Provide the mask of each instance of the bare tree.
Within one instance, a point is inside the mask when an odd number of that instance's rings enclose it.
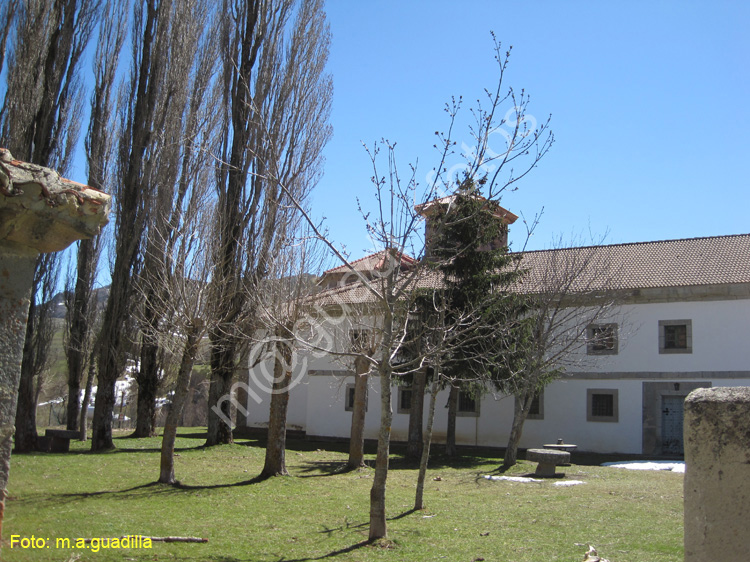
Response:
[[[113,87],[126,29],[122,23],[125,19],[127,3],[108,0],[103,9],[103,18],[99,26],[99,44],[94,63],[94,83],[89,124],[85,141],[88,172],[88,185],[105,192],[113,183],[112,172],[114,127],[113,116]],[[68,303],[68,336],[66,344],[66,353],[68,368],[68,395],[67,428],[72,431],[79,427],[80,389],[84,371],[88,368],[93,370],[93,365],[87,364],[91,356],[93,331],[92,327],[96,304],[92,302],[95,278],[102,246],[102,236],[83,240],[78,243],[75,284],[69,292],[72,296]],[[86,384],[87,391],[80,428],[84,441],[86,436],[85,415],[92,384]]]
[[[495,54],[499,69],[498,83],[495,91],[486,91],[486,107],[480,102],[473,112],[476,120],[472,133],[476,144],[474,152],[468,156],[461,185],[468,183],[481,186],[485,202],[479,206],[485,212],[493,209],[502,194],[511,188],[533,168],[548,151],[554,139],[548,129],[548,121],[535,128],[527,124],[528,97],[522,92],[518,98],[511,88],[505,94],[503,77],[511,52],[502,53],[499,42],[495,42]],[[432,299],[438,320],[436,336],[422,337],[422,354],[426,363],[431,365],[433,372],[427,431],[424,436],[415,507],[422,508],[425,473],[428,463],[436,395],[447,363],[458,360],[465,367],[471,367],[472,378],[482,380],[483,368],[497,351],[488,346],[486,335],[490,329],[494,334],[508,329],[503,313],[486,315],[485,309],[493,303],[466,301],[455,311],[455,303],[444,296]],[[426,261],[443,268],[451,277],[461,273],[463,258],[471,244],[465,248],[450,240],[446,248],[428,248]],[[378,468],[371,496],[371,514],[370,539],[385,535],[384,509],[373,522]],[[505,147],[498,154],[489,150],[489,136],[501,126],[507,126]],[[451,132],[458,105],[448,109],[452,119],[448,135],[441,137],[442,154],[447,154],[451,146]],[[513,121],[498,116],[500,106],[512,102]],[[427,241],[441,238],[428,228]],[[466,216],[457,219],[459,230],[464,224]],[[391,422],[386,412],[382,417],[382,424]],[[450,377],[451,388],[457,382],[454,377]],[[447,184],[442,189],[452,193]],[[490,248],[497,243],[493,241],[488,244]],[[444,204],[437,204],[438,209],[444,208]],[[442,178],[438,172],[436,182]],[[426,202],[421,208],[426,211]],[[447,279],[438,285],[446,284]]]
[[[271,268],[272,252],[278,232],[277,217],[285,196],[282,184],[295,192],[318,180],[322,150],[330,135],[328,121],[331,99],[331,79],[325,72],[329,46],[329,35],[321,0],[281,0],[255,1],[224,0],[222,11],[225,15],[221,37],[224,64],[222,72],[224,123],[217,182],[217,235],[212,282],[213,306],[217,319],[209,333],[211,345],[211,384],[209,392],[208,445],[232,442],[232,429],[221,420],[231,418],[229,402],[221,399],[230,393],[243,332],[253,334],[252,323],[243,330],[237,328],[243,318],[253,318],[255,314],[247,310],[248,295],[255,293]]]
[[[477,295],[477,288],[467,291],[460,282],[463,271],[474,267],[463,261],[481,258],[483,251],[471,243],[474,212],[452,219],[448,208],[435,235],[438,240],[444,238],[441,229],[455,230],[459,238],[448,237],[436,254],[443,257],[443,266],[437,261],[445,276],[440,287],[453,287],[453,296],[443,288],[433,293],[432,321],[426,323],[427,327],[438,326],[425,341],[435,349],[432,355],[433,379],[430,391],[430,403],[415,500],[415,510],[424,508],[423,493],[431,441],[436,398],[441,385],[450,387],[446,454],[455,454],[455,427],[460,385],[469,383],[476,388],[485,388],[500,381],[510,385],[527,375],[512,370],[506,359],[510,347],[503,342],[518,330],[518,317],[526,305],[513,295],[508,295],[520,271],[513,260],[487,258],[486,275],[491,281],[489,290],[480,290],[486,280],[479,275],[479,302],[471,302]],[[473,110],[475,125],[471,131],[476,146],[466,167],[462,183],[477,184],[485,194],[490,211],[504,192],[516,189],[516,184],[530,172],[548,152],[555,139],[549,129],[549,120],[536,126],[534,117],[528,113],[529,98],[522,89],[518,96],[512,88],[505,90],[504,77],[510,57],[510,49],[503,53],[500,43],[495,39],[495,57],[499,71],[497,88],[485,91],[485,106],[481,103]],[[499,130],[505,134],[505,145],[497,153],[490,148],[490,136]],[[487,249],[502,249],[508,241],[497,240],[486,244]],[[498,114],[508,103],[512,107],[502,119]],[[455,367],[467,372],[457,376]],[[500,263],[501,271],[494,270]]]
[[[159,482],[172,484],[176,482],[174,464],[174,451],[177,430],[188,394],[191,371],[197,357],[201,340],[209,327],[205,320],[214,317],[208,309],[209,297],[208,285],[206,280],[210,270],[210,245],[212,241],[210,234],[210,222],[213,216],[206,194],[210,169],[205,161],[204,172],[193,183],[189,199],[178,223],[170,233],[171,237],[167,244],[167,266],[161,269],[163,277],[153,280],[162,284],[161,289],[155,292],[165,298],[159,309],[163,311],[165,321],[159,327],[163,347],[177,347],[176,355],[180,357],[178,371],[164,428],[161,450]]]
[[[374,243],[382,249],[372,257],[377,261],[369,271],[363,271],[354,266],[337,246],[330,241],[303,210],[304,215],[314,232],[343,264],[350,274],[356,277],[366,293],[366,305],[349,309],[350,321],[376,345],[350,345],[348,341],[342,354],[353,358],[358,371],[365,371],[367,364],[371,373],[376,373],[380,382],[380,425],[374,479],[370,494],[370,540],[386,537],[385,494],[388,471],[392,415],[391,392],[394,371],[398,368],[401,372],[422,367],[423,357],[405,357],[409,336],[410,311],[416,294],[415,289],[423,269],[420,261],[406,254],[413,253],[419,243],[418,230],[421,218],[413,202],[427,202],[433,198],[435,193],[431,188],[421,191],[416,180],[416,168],[406,180],[401,179],[396,161],[394,145],[384,142],[388,165],[387,171],[381,176],[379,167],[380,144],[369,150],[373,168],[373,181],[377,212],[373,214],[364,214],[368,231]]]
[[[80,59],[89,41],[99,9],[100,0],[85,0],[61,2],[50,0],[30,0],[17,5],[16,20],[11,37],[11,49],[8,61],[6,94],[0,116],[0,133],[4,144],[17,158],[57,169],[64,174],[67,170],[81,125],[81,112],[83,101],[83,85],[79,77]]]
[[[520,330],[509,335],[508,345],[516,351],[505,358],[513,364],[511,368],[522,372],[523,376],[499,383],[498,388],[514,396],[514,415],[503,464],[506,468],[516,464],[518,447],[524,425],[535,397],[547,384],[563,376],[565,370],[588,359],[586,354],[576,353],[587,346],[606,353],[616,339],[615,327],[608,323],[596,329],[592,326],[619,315],[618,303],[620,298],[616,290],[619,271],[610,261],[606,247],[592,246],[564,248],[559,241],[553,250],[522,253],[520,266],[528,271],[520,291],[525,292],[532,308]]]
[[[255,345],[249,359],[254,365],[251,374],[267,368],[271,362],[273,371],[271,378],[266,372],[265,380],[271,379],[268,433],[264,466],[260,474],[261,478],[288,474],[285,462],[287,415],[290,390],[297,381],[306,362],[300,352],[303,348],[297,343],[295,331],[302,325],[309,298],[316,290],[313,280],[320,264],[320,254],[313,238],[308,233],[292,205],[287,205],[284,212],[285,217],[278,226],[287,233],[279,240],[280,247],[274,252],[277,256],[272,273],[264,284],[261,292],[262,300],[257,306],[266,322],[263,331],[268,335]],[[259,362],[266,354],[261,353],[264,346],[270,357],[263,362]]]
[[[171,51],[170,59],[165,78],[166,91],[159,110],[159,159],[152,165],[151,174],[154,191],[145,225],[143,265],[137,281],[143,299],[137,315],[141,333],[140,356],[136,377],[138,388],[137,413],[134,437],[154,436],[156,419],[155,401],[164,368],[160,363],[159,326],[163,321],[162,304],[166,287],[157,280],[169,276],[163,270],[169,270],[168,244],[183,218],[184,206],[189,203],[196,179],[203,174],[209,153],[215,149],[216,111],[207,109],[217,103],[213,86],[214,68],[217,56],[217,28],[210,2],[203,0],[190,0],[174,4],[168,40]]]
[[[164,137],[169,118],[174,116],[173,105],[180,116],[184,105],[178,96],[173,96],[171,80],[176,72],[185,68],[182,53],[181,37],[176,37],[175,29],[180,27],[182,18],[191,18],[193,13],[181,11],[186,3],[163,0],[143,0],[134,4],[133,17],[131,76],[121,92],[120,125],[118,144],[117,172],[120,181],[116,191],[114,247],[111,252],[115,256],[111,272],[112,282],[98,342],[98,384],[93,421],[92,450],[96,451],[113,448],[112,433],[112,417],[115,400],[115,381],[124,372],[126,345],[135,343],[127,339],[126,324],[131,318],[135,277],[142,266],[143,238],[153,201],[157,197],[160,165],[174,165],[169,159],[172,139]]]
[[[355,376],[354,393],[352,408],[352,417],[349,446],[349,454],[347,465],[348,469],[357,469],[365,466],[364,455],[365,429],[365,420],[368,400],[369,380],[373,365],[367,358],[374,355],[378,347],[377,335],[367,329],[352,332],[357,335],[352,342],[353,349],[358,355],[354,357],[354,372]]]

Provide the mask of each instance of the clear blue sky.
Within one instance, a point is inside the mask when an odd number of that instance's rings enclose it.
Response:
[[[496,83],[490,29],[505,46],[514,46],[506,83],[531,94],[530,114],[542,121],[550,114],[556,141],[546,159],[502,203],[507,209],[530,218],[544,207],[542,220],[529,247],[535,249],[549,247],[554,237],[608,233],[607,242],[618,243],[750,232],[748,221],[750,195],[747,165],[750,160],[750,3],[741,0],[693,1],[461,1],[374,1],[328,0],[326,5],[332,36],[330,67],[335,87],[332,118],[334,135],[326,150],[325,174],[314,196],[314,213],[326,216],[332,238],[346,245],[355,259],[372,249],[357,209],[356,196],[369,203],[371,167],[361,142],[369,144],[384,137],[397,142],[402,166],[418,160],[422,180],[435,162],[433,133],[447,124],[443,106],[454,95],[471,102]],[[472,144],[468,129],[458,129],[455,140]],[[515,247],[522,242],[522,227],[510,232]]]

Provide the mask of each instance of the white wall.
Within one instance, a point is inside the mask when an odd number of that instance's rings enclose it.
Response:
[[[579,445],[579,450],[641,454],[642,448],[643,382],[656,380],[648,374],[675,373],[675,381],[685,382],[710,380],[713,386],[750,386],[750,378],[730,378],[727,373],[750,371],[750,300],[643,304],[627,306],[617,316],[619,325],[619,353],[614,356],[585,356],[585,348],[581,351],[569,375],[549,385],[544,391],[544,420],[526,420],[520,446],[524,448],[535,447],[561,439]],[[344,409],[345,386],[354,382],[348,360],[318,354],[308,357],[307,371],[290,393],[289,427],[305,429],[309,435],[348,438],[352,414]],[[488,394],[481,400],[480,417],[457,417],[457,443],[462,444],[504,447],[507,443],[513,412],[513,398]],[[692,354],[660,354],[658,342],[659,320],[691,319],[692,323]],[[587,422],[587,389],[618,389],[618,422]],[[370,376],[365,438],[376,439],[380,413],[379,378]],[[434,431],[434,443],[444,443],[447,423],[447,390],[438,395]],[[394,386],[392,393],[393,422],[392,440],[406,440],[409,415],[397,413],[397,390]],[[260,406],[251,403],[248,425],[261,426],[268,422],[268,393],[255,388],[264,401]],[[335,339],[338,347],[345,339],[346,327],[338,327]],[[633,373],[629,379],[614,379],[612,373]],[[328,373],[309,376],[309,370]],[[426,396],[424,412],[427,418],[428,400]],[[657,380],[671,381],[669,376]]]
[[[623,307],[620,315],[619,354],[614,356],[601,356],[592,361],[583,361],[580,371],[645,372],[739,371],[750,369],[750,347],[747,343],[750,326],[750,300],[732,300],[728,301],[711,301],[642,304]],[[692,319],[693,343],[693,352],[689,354],[659,354],[659,320]],[[585,354],[584,348],[579,354]]]

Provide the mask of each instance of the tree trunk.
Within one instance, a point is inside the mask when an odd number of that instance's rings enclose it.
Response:
[[[97,388],[92,425],[91,450],[95,452],[113,449],[112,426],[115,402],[115,391],[117,378],[124,369],[123,346],[121,331],[126,324],[124,318],[127,314],[128,298],[130,287],[130,272],[123,271],[125,264],[117,257],[115,265],[115,269],[97,347]],[[119,271],[123,276],[117,275]]]
[[[151,437],[155,435],[156,413],[155,404],[158,387],[158,347],[155,335],[152,333],[146,337],[145,333],[141,349],[140,364],[136,380],[138,387],[136,423],[132,437]]]
[[[448,415],[446,439],[445,456],[457,456],[456,441],[456,418],[458,406],[459,388],[455,386],[451,386],[448,402]]]
[[[87,437],[87,425],[88,409],[90,401],[94,379],[96,375],[96,359],[95,354],[92,350],[89,360],[88,373],[83,399],[81,403],[80,417],[78,431],[79,429],[79,441],[86,441]]]
[[[292,355],[291,342],[277,340],[274,367],[274,375],[273,390],[271,395],[267,443],[264,467],[260,475],[261,479],[276,476],[285,476],[289,474],[286,468],[285,463],[286,423],[289,397],[289,388],[292,378],[291,363]]]
[[[33,333],[36,326],[36,310],[34,293],[32,294],[29,308],[28,321],[26,328],[26,335],[23,350],[23,356],[15,415],[15,444],[14,453],[25,453],[37,451],[36,406],[34,387],[34,342]]]
[[[182,415],[188,392],[192,369],[199,347],[202,330],[200,325],[194,324],[189,328],[178,374],[173,398],[165,424],[162,441],[160,464],[160,474],[158,482],[172,484],[176,482],[174,471],[174,450],[178,423]]]
[[[423,495],[430,450],[434,419],[436,401],[439,388],[437,370],[436,370],[430,392],[430,399],[427,424],[424,437],[424,441],[420,463],[415,499],[414,509],[420,510],[424,509]]]
[[[415,460],[420,460],[422,456],[423,442],[423,433],[422,429],[423,423],[424,398],[426,379],[426,373],[425,369],[421,369],[414,373],[409,423],[407,450],[407,458]]]
[[[78,282],[76,288],[76,294],[74,298],[73,308],[70,312],[72,318],[71,320],[69,342],[67,351],[68,383],[67,430],[78,430],[78,423],[80,396],[80,384],[84,367],[83,357],[85,352],[83,348],[85,338],[88,332],[87,328],[81,328],[81,316],[87,315],[87,309],[80,310],[78,300]],[[83,249],[79,246],[79,260]],[[80,242],[89,242],[90,240]]]
[[[92,284],[97,255],[95,239],[87,239],[79,242],[77,261],[77,272],[72,305],[70,312],[70,333],[67,351],[68,379],[68,407],[67,430],[76,430],[78,421],[80,398],[80,388],[85,366],[85,356],[87,352],[87,342],[90,330],[89,310]]]
[[[365,423],[368,395],[369,363],[364,357],[357,357],[355,360],[355,378],[354,397],[349,448],[349,458],[347,464],[348,469],[356,469],[365,466],[364,457]]]
[[[80,379],[77,384],[69,378],[68,385],[68,400],[66,416],[66,429],[76,431],[78,430],[78,422],[80,403],[79,405],[80,389]]]
[[[386,537],[387,533],[387,525],[385,508],[386,486],[389,464],[389,449],[392,419],[391,392],[391,368],[384,358],[379,369],[381,392],[381,418],[376,459],[375,473],[370,494],[370,515],[369,540],[373,540]]]
[[[516,464],[518,447],[522,434],[523,426],[529,412],[534,396],[535,391],[534,387],[525,387],[519,393],[514,396],[514,416],[507,446],[503,461],[503,468],[510,468]]]
[[[141,335],[140,363],[136,378],[138,393],[135,428],[132,437],[151,437],[156,435],[156,399],[159,383],[159,362],[158,358],[160,349],[159,330],[165,315],[163,303],[169,300],[165,285],[168,274],[164,265],[167,261],[165,248],[166,240],[173,236],[174,226],[166,222],[170,209],[164,207],[173,201],[173,180],[165,179],[158,188],[153,213],[149,219],[143,270],[139,277],[143,295],[142,314],[139,320]]]
[[[228,338],[220,328],[212,332],[211,369],[211,377],[208,402],[208,422],[206,446],[210,446],[233,443],[232,427],[224,420],[231,420],[231,407],[230,400],[224,399],[230,392],[234,375],[235,345],[233,338]],[[219,404],[223,416],[223,420],[212,408]]]
[[[110,382],[103,379],[99,372],[93,419],[92,419],[91,451],[105,451],[115,448],[112,436],[112,421],[114,413],[115,399],[115,386],[116,378]]]
[[[132,78],[127,92],[128,107],[122,113],[127,122],[123,127],[118,149],[120,156],[118,164],[123,172],[119,178],[120,190],[115,211],[117,228],[112,282],[99,338],[98,383],[92,431],[92,452],[114,448],[112,437],[112,419],[116,379],[122,374],[125,360],[125,329],[131,310],[135,269],[142,253],[142,240],[151,196],[155,187],[144,179],[156,159],[149,151],[157,151],[157,135],[151,135],[157,127],[156,114],[162,105],[164,60],[164,52],[157,52],[158,39],[169,27],[168,7],[154,0],[147,0],[144,7],[144,19],[138,40],[139,47],[134,54]]]

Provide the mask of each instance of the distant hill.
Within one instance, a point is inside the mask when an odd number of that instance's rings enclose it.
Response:
[[[67,311],[65,303],[65,292],[59,292],[51,299],[52,309],[52,317],[56,319],[65,319]],[[109,285],[94,290],[95,300],[97,308],[103,311],[110,291],[110,286]]]
[[[65,292],[59,292],[50,300],[53,306],[52,311],[52,317],[56,319],[65,319],[67,311],[65,303]],[[105,286],[94,290],[96,301],[96,306],[102,311],[105,307],[110,291],[110,285]],[[318,279],[315,275],[304,273],[300,275],[305,285],[313,292],[317,291],[315,284]],[[291,284],[293,277],[287,277],[280,280],[265,280],[264,283],[278,283]]]

